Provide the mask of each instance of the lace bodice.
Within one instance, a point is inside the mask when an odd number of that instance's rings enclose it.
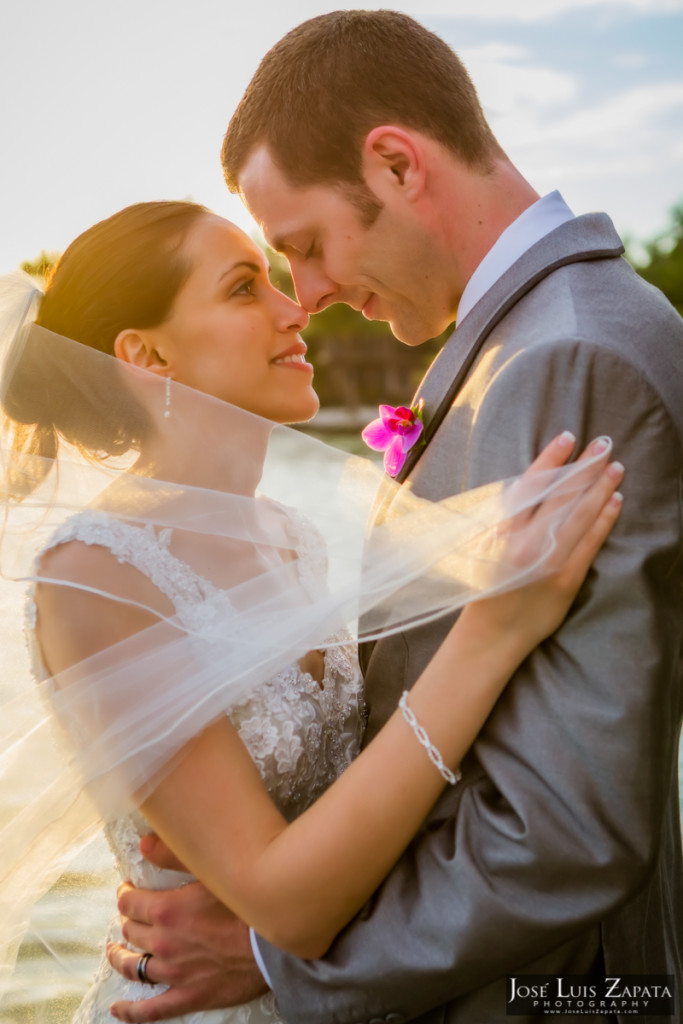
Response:
[[[259,770],[270,793],[282,813],[290,820],[308,806],[344,769],[358,751],[362,721],[359,674],[353,645],[342,634],[330,639],[337,644],[326,651],[323,686],[295,663],[263,683],[245,700],[229,709],[229,716]],[[171,602],[179,619],[192,630],[217,614],[231,611],[227,595],[172,554],[172,532],[133,525],[92,510],[70,518],[52,537],[48,548],[74,540],[108,548],[120,562],[129,564],[148,577]],[[138,840],[151,829],[139,811],[108,824],[105,830],[121,875],[146,888],[171,888],[188,881],[188,875],[156,869],[141,857]],[[80,1024],[110,1021],[108,1009],[114,999],[139,998],[163,991],[162,986],[146,986],[127,982],[112,973],[104,960],[95,983],[74,1020]],[[302,580],[325,571],[325,553],[320,540],[296,512],[287,512],[299,558],[298,565]],[[270,1020],[279,1019],[271,998],[256,1005],[182,1018],[185,1024]],[[35,640],[35,606],[30,594],[27,615],[35,676],[40,679],[46,675]],[[115,922],[110,937],[122,941]]]

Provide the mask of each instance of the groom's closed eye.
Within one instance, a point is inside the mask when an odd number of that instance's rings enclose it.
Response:
[[[307,259],[316,254],[317,250],[317,239],[313,238],[310,242],[303,236],[294,240],[279,236],[268,243],[272,250],[288,259],[292,256],[298,256]]]

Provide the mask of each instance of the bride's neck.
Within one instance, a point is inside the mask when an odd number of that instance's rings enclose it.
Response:
[[[251,431],[248,439],[243,436],[204,434],[196,423],[188,430],[187,423],[167,424],[147,440],[134,467],[137,473],[176,484],[249,496],[253,496],[260,481],[269,439],[264,431]]]

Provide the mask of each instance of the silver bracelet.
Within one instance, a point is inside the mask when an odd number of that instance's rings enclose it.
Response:
[[[426,749],[429,759],[439,771],[444,780],[451,785],[455,785],[462,778],[460,770],[454,772],[446,766],[438,749],[432,744],[426,731],[418,722],[413,712],[407,705],[408,690],[402,694],[398,705],[402,712],[404,718],[415,734],[420,744]]]

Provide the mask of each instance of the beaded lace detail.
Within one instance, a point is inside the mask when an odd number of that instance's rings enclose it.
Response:
[[[327,649],[322,687],[296,663],[260,685],[248,698],[230,709],[231,718],[281,812],[290,820],[307,807],[345,768],[358,751],[364,715],[354,646],[343,633],[329,639],[335,645]],[[108,548],[120,562],[129,564],[145,574],[172,603],[179,618],[192,630],[230,607],[228,596],[171,553],[172,531],[155,532],[151,526],[142,527],[116,520],[101,512],[87,511],[70,518],[52,537],[48,548],[73,540]],[[128,878],[140,887],[161,889],[172,888],[191,880],[188,875],[156,868],[144,860],[139,850],[139,839],[151,829],[139,812],[107,824],[105,831],[122,878]],[[116,1000],[148,998],[163,991],[165,986],[149,986],[127,981],[115,973],[103,956],[93,984],[77,1012],[73,1024],[110,1024],[110,1004]],[[173,1018],[179,1024],[277,1024],[281,1021],[272,993],[241,1007]],[[298,556],[301,582],[319,580],[327,565],[323,541],[299,513],[285,509]],[[32,593],[27,603],[26,618],[36,677],[42,680],[46,675],[34,638],[35,610]],[[106,941],[123,942],[117,918],[111,927]]]

